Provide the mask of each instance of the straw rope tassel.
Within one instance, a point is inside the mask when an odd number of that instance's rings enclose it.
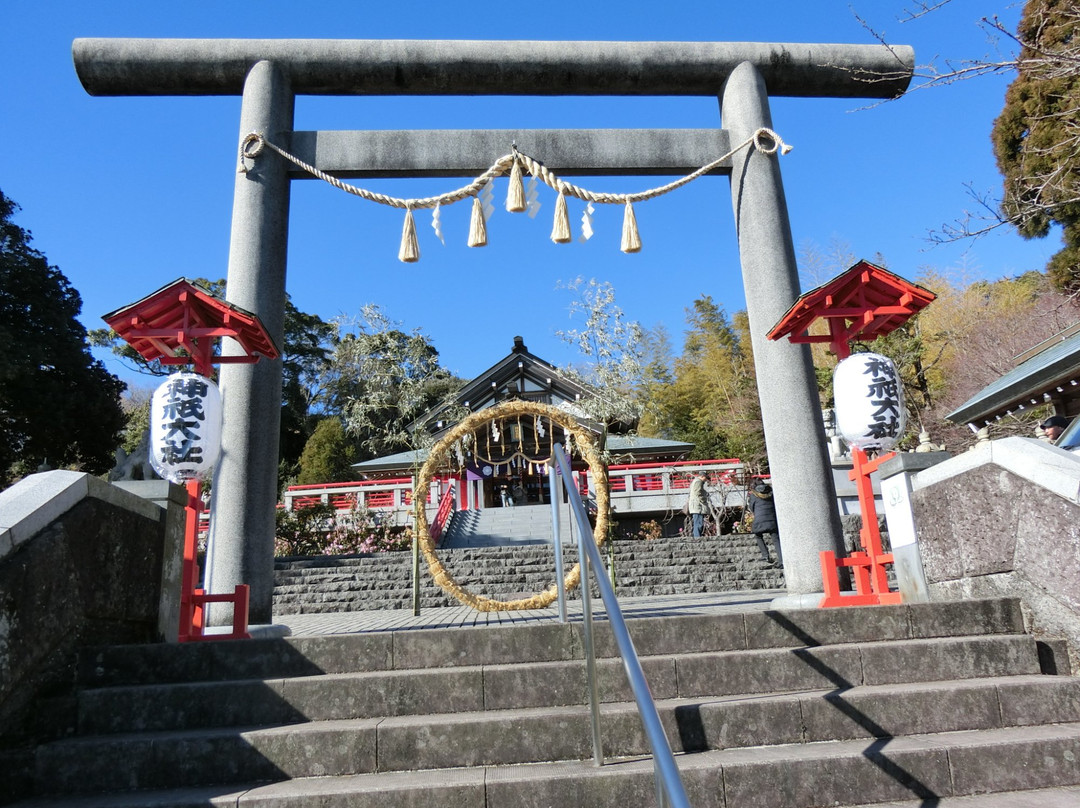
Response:
[[[554,243],[569,243],[571,240],[571,235],[566,197],[564,193],[560,191],[557,201],[556,206],[553,228],[550,238]]]
[[[620,250],[625,253],[635,253],[640,252],[642,246],[635,215],[631,202],[627,201],[624,208],[624,216],[621,245]]]
[[[527,209],[521,167],[519,161],[515,158],[509,179],[509,185],[506,203],[506,211],[514,213],[524,212]]]
[[[469,234],[467,243],[469,247],[482,247],[487,245],[487,236],[486,223],[483,211],[483,205],[478,196],[474,196],[472,208]]]
[[[400,261],[408,263],[417,262],[420,256],[413,213],[411,208],[407,208],[403,229],[401,243],[398,257]]]

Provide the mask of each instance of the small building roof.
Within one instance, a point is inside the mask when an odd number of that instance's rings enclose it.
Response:
[[[619,435],[609,434],[607,438],[607,448],[612,454],[629,453],[644,458],[658,458],[662,456],[684,456],[694,449],[694,444],[685,442],[643,437],[634,435]]]
[[[207,345],[202,347],[206,357],[217,363],[251,362],[261,357],[272,359],[279,355],[278,348],[256,315],[224,300],[191,280],[179,278],[138,301],[104,315],[102,319],[147,361],[157,360],[168,365],[187,364],[200,353],[197,342],[229,336],[241,344],[246,356],[212,356]]]
[[[607,449],[617,457],[621,454],[632,454],[635,461],[663,460],[678,459],[684,456],[694,448],[694,444],[690,443],[645,437],[609,434],[607,438]],[[410,473],[422,466],[429,456],[428,449],[406,451],[353,464],[352,468],[362,474],[372,474],[381,475],[389,473],[406,471]]]
[[[869,342],[894,330],[936,298],[934,293],[870,262],[861,260],[830,281],[800,296],[782,318],[767,334],[768,339],[777,340],[786,336],[795,343],[831,343],[839,354],[849,342],[856,339]],[[809,328],[819,319],[826,319],[830,328],[827,335],[810,335]]]
[[[429,450],[425,449],[412,450],[384,456],[353,464],[352,468],[362,474],[384,474],[388,472],[406,470],[410,473],[420,468],[426,461],[429,455]]]
[[[955,410],[947,415],[947,419],[957,423],[966,423],[978,429],[1015,410],[1042,404],[1055,399],[1062,401],[1067,416],[1075,415],[1080,408],[1080,322],[1071,328],[1040,344],[1041,349],[1034,353],[1028,351],[1020,356],[1025,358],[1014,368],[986,387]]]

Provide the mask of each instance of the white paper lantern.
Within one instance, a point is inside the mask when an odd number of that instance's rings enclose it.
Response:
[[[171,376],[157,388],[151,400],[150,421],[150,457],[152,466],[159,475],[173,482],[183,483],[193,479],[201,479],[209,473],[220,452],[222,421],[221,393],[212,381],[196,373],[182,372]]]
[[[852,355],[839,363],[834,372],[834,393],[837,429],[848,444],[866,450],[888,451],[903,437],[906,424],[906,412],[901,381],[895,365],[888,357],[872,353],[861,353]]]

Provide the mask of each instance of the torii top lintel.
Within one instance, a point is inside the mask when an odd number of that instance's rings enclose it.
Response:
[[[767,334],[768,339],[777,340],[787,336],[792,343],[827,343],[838,358],[843,359],[850,355],[849,342],[856,339],[868,342],[893,331],[934,300],[936,295],[923,287],[913,284],[883,268],[865,261],[860,261],[827,283],[800,296],[784,316]],[[811,335],[808,329],[819,319],[825,319],[829,327],[829,334]]]
[[[789,43],[410,40],[196,39],[79,38],[73,41],[73,60],[82,84],[90,95],[240,95],[247,72],[259,61],[270,61],[287,76],[292,93],[315,95],[426,95],[717,96],[734,67],[748,61],[763,75],[770,96],[892,98],[904,93],[913,74],[914,52],[910,46]]]

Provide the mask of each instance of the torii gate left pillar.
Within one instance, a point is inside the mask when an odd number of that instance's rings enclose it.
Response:
[[[232,591],[237,584],[248,584],[251,590],[249,619],[252,624],[272,623],[273,565],[278,466],[276,460],[280,422],[282,382],[282,358],[249,365],[223,365],[219,377],[225,413],[222,436],[222,457],[216,467],[212,490],[226,494],[213,497],[207,555],[206,592]],[[284,159],[262,160],[236,177],[226,293],[231,303],[257,313],[276,344],[284,346],[285,284],[290,185]],[[294,96],[286,76],[269,61],[255,63],[245,77],[240,122],[240,140],[251,131],[272,132],[281,140],[293,129]],[[220,624],[225,616],[211,606],[210,625]]]

